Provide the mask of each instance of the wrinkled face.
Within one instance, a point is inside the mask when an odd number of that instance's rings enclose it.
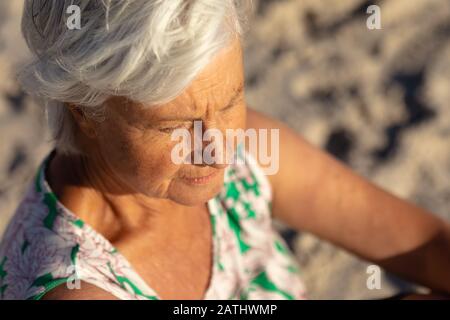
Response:
[[[225,135],[225,129],[245,128],[245,105],[243,87],[242,51],[239,40],[235,40],[230,46],[220,52],[183,93],[169,103],[150,107],[125,101],[121,98],[113,98],[108,101],[106,120],[96,125],[94,140],[88,153],[103,162],[101,165],[108,168],[123,189],[153,197],[170,199],[183,205],[197,205],[205,202],[216,195],[221,190],[226,165],[217,163],[207,164],[176,164],[171,157],[173,147],[181,141],[173,140],[171,136],[173,131],[180,128],[186,128],[194,136],[194,120],[201,121],[202,130],[217,129]],[[200,148],[205,148],[207,144],[200,144]]]

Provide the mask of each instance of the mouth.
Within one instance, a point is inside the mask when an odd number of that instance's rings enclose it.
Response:
[[[195,177],[189,177],[185,176],[180,178],[186,183],[192,185],[204,185],[209,183],[221,170],[215,170],[214,172],[208,175]]]

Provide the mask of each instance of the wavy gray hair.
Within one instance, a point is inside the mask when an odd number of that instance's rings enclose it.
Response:
[[[219,50],[226,46],[232,35],[242,35],[252,0],[26,0],[22,18],[22,32],[27,44],[33,55],[33,60],[19,72],[19,81],[25,90],[45,106],[48,122],[59,151],[70,153],[81,152],[75,142],[76,123],[65,102],[80,106],[89,117],[103,114],[102,104],[111,96],[122,96],[131,100],[151,105],[168,102],[181,93]],[[66,25],[67,9],[71,4],[80,7],[81,29],[70,30]]]

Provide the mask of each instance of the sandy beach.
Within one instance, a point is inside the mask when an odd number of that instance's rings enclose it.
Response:
[[[245,38],[246,94],[248,105],[284,121],[314,144],[327,150],[367,178],[397,195],[424,207],[442,217],[450,218],[450,4],[447,0],[409,0],[381,1],[347,0],[343,1],[310,0],[255,1],[255,12],[249,24],[249,30]],[[15,78],[16,73],[29,55],[20,33],[20,19],[23,1],[0,1],[0,235],[4,229],[39,164],[52,147],[52,142],[45,125],[42,108],[21,90]],[[384,273],[380,290],[369,290],[366,285],[368,264],[308,233],[295,233],[279,225],[280,229],[296,254],[311,299],[358,299],[387,297],[412,285]],[[366,25],[366,7],[373,3],[380,5],[382,30],[369,30]]]

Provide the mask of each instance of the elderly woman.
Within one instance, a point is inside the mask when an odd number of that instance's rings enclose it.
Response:
[[[43,163],[5,233],[0,250],[0,294],[6,299],[301,299],[306,295],[294,257],[272,226],[272,217],[295,229],[309,231],[397,274],[442,293],[450,293],[450,226],[433,215],[382,190],[355,174],[331,157],[310,145],[286,126],[248,108],[245,101],[241,39],[248,1],[214,0],[182,0],[58,1],[25,1],[22,25],[23,34],[35,58],[19,75],[25,89],[45,105],[56,146]],[[201,130],[279,129],[279,171],[266,176],[260,159],[242,141],[215,148],[215,156],[231,145],[236,162],[212,161],[175,163],[172,154],[177,143],[171,134],[178,129],[194,132],[194,122],[201,123]],[[208,145],[202,141],[185,158],[202,151]],[[80,28],[69,28],[69,19],[80,18]]]

